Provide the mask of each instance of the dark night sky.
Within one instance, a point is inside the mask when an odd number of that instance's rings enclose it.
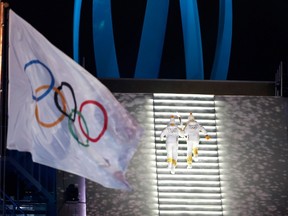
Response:
[[[288,0],[265,1],[259,0],[233,0],[233,27],[232,44],[228,76],[228,80],[270,81],[274,81],[275,73],[280,62],[287,60],[288,52]],[[7,0],[13,10],[40,32],[57,47],[72,58],[72,41],[73,7],[74,1],[60,0],[51,1],[29,0]],[[117,56],[121,77],[133,77],[133,72],[135,68],[141,30],[145,10],[146,0],[112,0],[112,15]],[[179,0],[171,0],[170,3],[166,35],[159,78],[176,79],[185,79],[185,63],[183,50],[182,31],[179,6]],[[205,79],[209,79],[214,55],[217,32],[218,6],[219,0],[198,0],[198,5],[201,30],[205,76]],[[82,17],[80,41],[81,49],[81,54],[85,59],[85,66],[88,71],[94,74],[95,68],[91,30],[91,19],[92,1],[83,1],[83,9],[85,16]]]

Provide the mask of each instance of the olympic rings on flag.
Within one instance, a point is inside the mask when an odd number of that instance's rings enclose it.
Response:
[[[32,94],[32,98],[37,101],[39,101],[49,94],[52,89],[53,89],[55,82],[54,76],[53,75],[49,68],[44,64],[38,60],[33,60],[25,64],[24,69],[25,72],[26,70],[26,69],[30,66],[34,64],[39,64],[45,68],[48,72],[51,78],[51,82],[49,88],[47,88],[47,91],[46,91],[41,95],[38,97],[37,97]]]
[[[71,120],[74,122],[76,117],[76,112],[72,112],[74,113],[73,117],[69,113],[69,116],[66,112],[66,110],[62,110],[62,109],[59,104],[57,94],[57,93],[55,90],[54,99],[55,103],[59,111],[61,112]],[[77,110],[77,105],[75,96],[74,91],[72,87],[69,83],[65,82],[62,82],[60,86],[57,88],[60,92],[61,91],[63,86],[64,86],[68,87],[72,95],[74,104],[74,109]]]
[[[61,82],[60,86],[56,88],[54,85],[55,81],[53,74],[49,68],[43,63],[38,60],[33,60],[24,65],[24,72],[30,66],[34,64],[38,64],[44,67],[47,71],[51,77],[51,81],[50,85],[44,85],[37,87],[35,91],[35,95],[33,93],[33,87],[31,82],[32,92],[32,99],[38,102],[44,98],[54,89],[54,101],[57,108],[61,113],[60,117],[53,122],[48,123],[41,121],[39,115],[39,111],[37,103],[35,108],[35,116],[38,123],[43,127],[50,128],[55,126],[64,120],[65,116],[68,117],[68,127],[69,131],[74,139],[80,144],[85,147],[89,147],[89,141],[94,142],[98,142],[104,134],[108,127],[108,115],[106,110],[102,104],[98,102],[93,100],[89,100],[83,101],[78,112],[77,108],[77,104],[76,99],[73,88],[69,83],[65,82]],[[84,106],[89,105],[87,104],[91,104],[97,106],[103,114],[103,126],[99,134],[95,137],[91,137],[89,134],[89,130],[85,119],[82,113]],[[68,91],[70,91],[73,98],[74,108],[70,109],[72,110],[68,115],[67,110],[68,105],[63,93],[63,87],[67,87]],[[80,141],[78,136],[75,130],[72,125],[76,119],[76,115],[78,115],[78,122],[80,129],[83,134],[87,139],[84,143]],[[48,89],[38,97],[35,96],[39,92],[44,89]],[[58,98],[58,94],[60,96],[61,106],[59,103]],[[84,123],[84,128],[82,127]]]
[[[73,114],[77,112],[77,113],[82,120],[83,120],[84,124],[86,130],[88,135],[89,135],[89,132],[87,124],[81,112],[77,111],[76,112],[73,108],[72,111],[69,115],[68,125],[69,129],[70,132],[75,140],[80,144],[86,147],[89,146],[89,141],[87,138],[86,143],[82,143],[79,139],[72,127],[72,121],[73,121],[71,117]],[[75,114],[73,115],[75,116]]]
[[[96,101],[88,100],[83,102],[80,107],[80,113],[82,113],[82,110],[85,105],[89,104],[93,104],[99,107],[100,109],[103,113],[104,118],[104,122],[103,127],[101,131],[97,137],[93,139],[94,138],[89,137],[89,136],[83,129],[81,121],[80,116],[78,117],[80,128],[85,137],[89,140],[93,142],[97,142],[104,134],[108,126],[108,117],[107,112],[103,106],[99,103]]]
[[[64,119],[65,116],[62,112],[62,114],[55,122],[49,123],[45,123],[40,120],[39,115],[37,103],[36,102],[35,113],[36,119],[39,124],[44,127],[51,128],[49,127],[53,127],[59,123]],[[63,110],[65,113],[66,109],[66,102],[64,97],[60,90],[59,90],[55,87],[51,88],[60,95],[63,106]],[[43,89],[49,89],[50,86],[46,85],[42,85],[44,86],[41,86],[36,89],[36,93]]]

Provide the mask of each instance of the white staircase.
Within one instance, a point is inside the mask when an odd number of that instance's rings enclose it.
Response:
[[[154,94],[153,106],[154,108],[155,142],[156,148],[156,161],[158,196],[159,215],[223,215],[222,208],[221,191],[219,167],[217,140],[215,112],[214,95],[170,94]],[[192,112],[197,122],[204,126],[211,138],[208,141],[204,138],[204,134],[200,134],[199,157],[199,162],[193,162],[193,169],[187,169],[186,158],[186,142],[183,138],[179,138],[178,160],[176,172],[173,176],[167,168],[165,141],[160,141],[160,134],[170,121],[170,116],[178,113],[182,118],[182,122],[185,123],[190,112]]]

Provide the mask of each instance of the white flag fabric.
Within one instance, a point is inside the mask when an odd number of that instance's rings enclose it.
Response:
[[[28,23],[10,9],[9,16],[9,69],[8,124],[7,149],[30,152],[33,161],[47,166],[79,175],[96,182],[106,187],[118,189],[129,190],[129,185],[125,178],[125,173],[139,143],[143,131],[135,119],[131,117],[127,110],[117,101],[113,95],[104,85],[78,64],[54,46],[42,35]]]

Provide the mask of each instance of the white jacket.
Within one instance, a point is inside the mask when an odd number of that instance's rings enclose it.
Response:
[[[197,122],[195,121],[191,121],[185,126],[184,131],[184,135],[187,136],[187,140],[199,140],[200,138],[200,132],[203,132],[206,137],[207,133],[206,129]]]
[[[181,137],[183,136],[183,132],[178,128],[179,127],[175,125],[173,126],[170,125],[166,127],[162,132],[160,136],[160,139],[163,140],[166,135],[166,143],[178,143],[178,137],[181,136]]]

